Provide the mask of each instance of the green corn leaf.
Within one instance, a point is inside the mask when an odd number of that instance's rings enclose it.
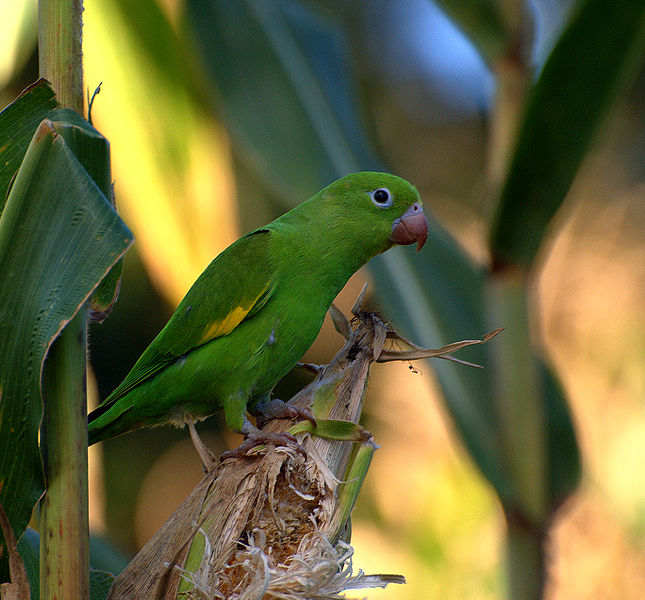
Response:
[[[105,600],[108,596],[111,587],[114,581],[115,577],[110,573],[103,571],[91,569],[90,572],[90,600]]]
[[[539,364],[541,384],[545,401],[544,412],[546,417],[548,481],[547,487],[549,495],[548,499],[552,510],[556,509],[574,492],[580,482],[582,471],[582,463],[577,438],[564,392],[559,381],[551,369],[543,363]]]
[[[39,124],[54,109],[58,107],[54,92],[45,80],[41,79],[27,89],[12,103],[0,112],[0,128],[1,136],[0,155],[2,159],[0,163],[0,214],[2,211],[13,176],[17,172],[34,132]]]
[[[132,236],[114,210],[111,204],[70,149],[68,143],[56,129],[69,126],[44,120],[36,131],[13,183],[0,220],[0,353],[4,357],[0,367],[0,500],[18,537],[22,534],[44,487],[38,439],[42,408],[40,381],[44,361],[52,342],[88,298],[97,285],[132,242]],[[0,135],[2,149],[11,147],[12,133],[2,130]],[[28,124],[33,116],[28,108],[13,117]],[[83,135],[79,130],[71,135]]]
[[[504,462],[504,468],[515,487],[513,496],[500,495],[506,512],[525,523],[530,523],[535,531],[544,531],[553,513],[578,484],[581,470],[579,450],[566,398],[554,375],[532,349],[530,330],[529,290],[523,277],[491,277],[485,289],[485,300],[489,318],[505,320],[506,330],[495,346],[491,345],[491,407],[496,420],[496,433]]]
[[[84,119],[74,111],[67,109],[58,109],[51,112],[49,117],[54,123],[56,130],[63,138],[71,150],[81,161],[82,165],[115,209],[115,205],[112,189],[110,154],[110,143]],[[88,302],[88,316],[91,321],[103,321],[110,313],[118,296],[123,260],[119,260],[109,272],[94,291]]]
[[[645,56],[645,2],[614,3],[601,0],[583,0],[551,54],[531,92],[515,150],[491,232],[491,246],[495,259],[502,263],[517,263],[527,267],[532,263],[544,237],[547,227],[566,196],[581,163],[602,122],[617,97],[633,79]]]

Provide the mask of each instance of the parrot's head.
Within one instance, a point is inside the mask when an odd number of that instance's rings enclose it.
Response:
[[[331,184],[321,192],[326,201],[334,205],[342,218],[343,226],[351,229],[357,238],[366,244],[373,245],[377,253],[383,252],[395,244],[404,245],[416,243],[418,251],[425,244],[428,234],[428,225],[422,206],[422,201],[416,188],[404,179],[391,174],[376,172],[361,172],[348,175]]]

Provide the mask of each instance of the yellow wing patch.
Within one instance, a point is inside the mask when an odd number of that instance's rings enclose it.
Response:
[[[250,304],[248,307],[238,306],[232,309],[227,316],[222,319],[208,323],[206,328],[200,339],[200,343],[204,343],[218,337],[227,335],[236,328],[249,313],[263,294],[267,291],[268,285]]]
[[[251,307],[247,308],[237,306],[223,319],[209,323],[200,340],[201,344],[217,337],[226,335],[232,331],[244,318],[249,312]]]

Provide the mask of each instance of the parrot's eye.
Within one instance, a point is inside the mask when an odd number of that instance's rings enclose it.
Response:
[[[380,188],[371,192],[371,196],[372,200],[375,204],[381,208],[390,207],[393,201],[392,196],[390,192],[387,188]]]

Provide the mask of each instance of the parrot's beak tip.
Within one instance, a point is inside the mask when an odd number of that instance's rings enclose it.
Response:
[[[426,218],[420,203],[415,203],[409,207],[403,215],[395,220],[393,224],[390,239],[394,244],[405,245],[417,243],[417,251],[421,250],[427,240],[428,234],[428,226]]]

